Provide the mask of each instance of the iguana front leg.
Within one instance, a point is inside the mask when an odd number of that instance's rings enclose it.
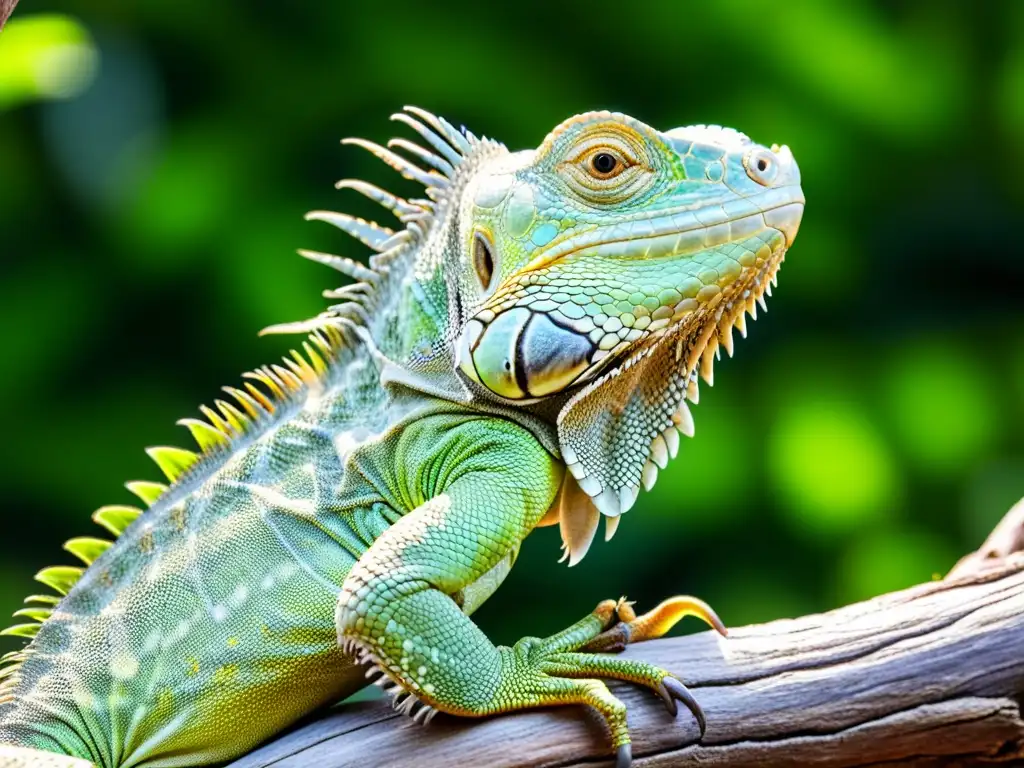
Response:
[[[663,669],[640,661],[575,652],[613,626],[618,617],[615,601],[607,601],[575,625],[547,639],[526,637],[511,647],[495,647],[463,611],[456,597],[510,554],[548,509],[561,480],[562,467],[528,433],[506,422],[477,421],[455,427],[459,435],[448,434],[442,453],[457,455],[459,461],[437,458],[422,476],[433,488],[405,488],[403,496],[414,498],[428,489],[428,498],[383,533],[354,566],[343,585],[336,612],[339,640],[345,648],[377,666],[408,696],[402,707],[409,712],[417,700],[431,708],[457,715],[478,716],[547,705],[588,704],[603,714],[622,762],[629,763],[629,740],[625,707],[597,677],[617,678],[644,684],[659,692],[674,710],[674,697],[696,707],[683,685]]]

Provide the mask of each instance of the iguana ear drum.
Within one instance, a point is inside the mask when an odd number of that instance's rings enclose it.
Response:
[[[517,307],[500,314],[487,324],[478,319],[471,319],[463,330],[458,347],[457,365],[464,374],[501,397],[514,400],[540,398],[562,390],[578,379],[590,366],[595,347],[587,336],[579,334],[552,321],[546,314],[534,312],[524,307]]]
[[[492,254],[492,248],[488,237],[479,231],[474,234],[472,250],[473,265],[482,289],[486,290],[490,287],[494,273],[494,262]]]

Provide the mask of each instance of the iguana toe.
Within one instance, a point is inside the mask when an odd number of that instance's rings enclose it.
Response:
[[[675,596],[664,601],[653,609],[640,616],[635,615],[633,604],[622,599],[615,605],[613,616],[618,619],[579,649],[584,652],[595,653],[620,653],[629,644],[660,638],[669,632],[675,624],[687,616],[694,616],[701,619],[724,637],[728,635],[727,628],[711,607],[700,599],[690,596]],[[606,609],[609,601],[604,601],[597,610]]]
[[[722,621],[708,604],[698,598],[690,596],[677,596],[667,599],[650,611],[629,621],[630,634],[629,642],[639,642],[664,636],[677,623],[686,616],[693,616],[701,619],[723,636],[727,636],[728,632]]]

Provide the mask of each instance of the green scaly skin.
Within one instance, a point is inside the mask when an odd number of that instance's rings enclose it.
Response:
[[[268,330],[309,333],[303,355],[250,374],[246,389],[185,423],[199,443],[199,453],[163,447],[149,451],[171,482],[128,484],[149,508],[105,507],[94,516],[117,541],[83,537],[66,545],[88,568],[53,567],[36,577],[63,597],[34,596],[9,634],[32,638],[0,670],[0,766],[198,766],[243,754],[301,716],[359,689],[371,676],[396,695],[396,706],[422,720],[437,711],[473,716],[558,704],[589,704],[605,716],[621,765],[630,762],[626,711],[601,678],[631,680],[660,694],[672,712],[680,700],[704,723],[699,707],[679,681],[660,668],[608,654],[627,644],[662,635],[683,615],[698,615],[724,631],[710,609],[695,598],[676,598],[637,618],[628,602],[605,600],[591,614],[556,636],[496,648],[468,617],[508,574],[523,539],[537,526],[558,523],[570,566],[583,558],[603,517],[608,539],[642,487],[650,488],[693,426],[686,400],[696,403],[698,374],[708,380],[720,345],[732,352],[732,330],[755,312],[799,226],[804,204],[796,166],[787,147],[764,148],[731,129],[697,126],[661,133],[623,115],[600,112],[574,117],[557,127],[536,150],[514,153],[417,109],[396,115],[424,140],[391,143],[410,159],[369,142],[354,141],[426,188],[426,199],[403,200],[362,181],[340,182],[389,208],[404,226],[397,231],[337,213],[313,213],[376,250],[368,268],[344,258],[306,253],[357,281],[328,295],[343,300],[315,319]]]

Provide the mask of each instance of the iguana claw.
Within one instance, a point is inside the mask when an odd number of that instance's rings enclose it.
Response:
[[[694,717],[698,724],[701,740],[704,736],[706,731],[706,718],[702,709],[690,691],[676,678],[666,676],[661,682],[656,691],[664,701],[668,710],[673,717],[678,713],[676,701],[680,701],[687,707]]]
[[[620,746],[617,751],[616,764],[616,768],[628,768],[632,765],[631,744],[627,743]]]

